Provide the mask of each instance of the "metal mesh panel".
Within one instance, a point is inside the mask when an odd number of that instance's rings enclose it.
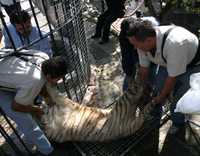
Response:
[[[83,21],[82,16],[82,10],[80,1],[76,0],[67,0],[69,1],[61,0],[25,0],[21,1],[21,5],[22,9],[26,10],[31,16],[31,22],[33,26],[37,28],[38,32],[38,36],[34,40],[30,40],[28,44],[23,44],[23,46],[19,46],[14,43],[15,38],[13,38],[12,33],[8,28],[9,23],[9,19],[6,15],[5,17],[1,16],[2,21],[4,28],[8,35],[12,46],[10,47],[20,52],[21,49],[32,49],[36,45],[43,40],[50,39],[51,47],[53,51],[53,56],[59,55],[63,55],[66,59],[66,60],[70,65],[70,72],[66,76],[63,82],[58,85],[58,88],[63,92],[67,92],[68,97],[76,101],[81,101],[85,93],[87,85],[88,80],[90,75],[90,71],[88,57],[88,51],[85,34]],[[3,13],[5,16],[6,14],[4,11]]]
[[[166,113],[162,118],[161,120],[160,120],[156,118],[152,118],[148,120],[145,122],[143,127],[137,131],[134,135],[130,136],[120,139],[115,140],[110,142],[105,143],[91,142],[78,142],[74,143],[75,145],[82,155],[86,155],[91,156],[95,155],[96,156],[123,156],[125,155],[140,142],[151,132],[155,129],[155,128],[160,127],[168,121],[170,117],[169,117],[168,113],[170,112],[166,112]]]
[[[81,11],[81,6],[79,1],[62,1],[62,4],[58,3],[54,5],[54,9],[58,11],[56,15],[56,27],[59,29],[58,38],[62,42],[61,44],[64,48],[68,50],[68,53],[64,52],[62,47],[61,45],[61,49],[59,49],[58,53],[62,52],[66,56],[68,63],[69,61],[72,66],[71,67],[71,71],[72,72],[65,76],[64,87],[68,94],[69,97],[80,102],[83,97],[86,89],[87,83],[89,77],[90,71],[88,62],[87,49],[86,39],[84,29],[83,21]],[[66,21],[68,22],[63,22]],[[57,49],[56,45],[55,46]]]
[[[48,39],[51,46],[53,52],[53,56],[61,55],[66,58],[66,60],[70,66],[70,71],[60,83],[58,83],[58,88],[61,92],[66,93],[69,98],[76,101],[81,102],[82,99],[85,93],[90,76],[90,68],[88,58],[88,49],[85,36],[84,25],[82,15],[82,9],[81,4],[79,0],[21,0],[20,3],[22,9],[27,11],[31,17],[31,22],[33,27],[35,27],[38,31],[37,37],[31,40],[28,36],[26,42],[20,37],[22,45],[17,45],[15,41],[16,39],[13,33],[10,29],[10,23],[11,23],[9,15],[2,6],[2,8],[0,12],[0,16],[3,30],[8,36],[10,44],[10,47],[5,47],[5,45],[1,45],[1,48],[10,48],[19,53],[23,49],[33,49],[39,43],[47,39]],[[17,147],[13,140],[9,135],[7,131],[0,120],[0,139],[1,135],[9,145],[14,153],[18,155],[23,156],[22,151],[26,150],[26,144],[21,140],[19,136],[16,139],[20,141],[23,147]],[[15,127],[12,126],[13,123],[8,123],[10,122],[4,120],[4,122],[10,129],[15,131]],[[6,154],[0,147],[0,155],[7,155]],[[28,150],[26,153],[31,155]],[[21,10],[16,10],[17,13]],[[16,4],[15,0],[12,1]]]
[[[0,108],[0,146],[0,153],[2,156],[6,156],[14,153],[18,156],[30,155],[32,154],[30,150],[29,150],[27,146],[21,138],[19,134],[18,133],[15,128],[16,128],[16,124],[6,116],[5,112]],[[10,136],[12,133],[13,137],[10,137]],[[6,140],[6,144],[4,143]]]

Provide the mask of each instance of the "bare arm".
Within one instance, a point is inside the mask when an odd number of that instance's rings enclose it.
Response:
[[[170,94],[173,89],[176,82],[176,77],[172,77],[168,76],[165,81],[165,83],[163,89],[161,91],[160,95],[154,98],[155,103],[160,103],[164,101],[165,99],[166,101],[166,99]]]
[[[54,102],[47,91],[47,90],[46,86],[44,86],[41,91],[40,94],[44,99],[44,100],[46,103],[47,104],[50,106],[53,106],[55,103]]]
[[[42,107],[36,105],[28,104],[24,105],[19,103],[18,104],[15,100],[13,101],[11,106],[14,111],[26,113],[30,113],[34,114],[39,117],[44,113],[42,109]],[[43,97],[43,94],[45,94],[43,90],[44,86],[40,92],[40,93]]]
[[[149,75],[149,68],[147,67],[140,66],[139,72],[140,78],[140,79],[143,83],[147,82],[147,79]]]
[[[39,117],[43,114],[43,111],[41,107],[33,105],[24,105],[20,104],[15,101],[13,101],[11,106],[14,111],[26,113],[32,113]]]

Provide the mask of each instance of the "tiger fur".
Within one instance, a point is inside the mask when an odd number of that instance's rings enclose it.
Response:
[[[152,109],[154,105],[150,103],[143,108],[141,100],[143,95],[143,89],[139,83],[135,83],[133,88],[129,90],[121,96],[113,103],[111,107],[104,109],[93,107],[89,107],[75,102],[69,99],[65,95],[59,94],[58,90],[47,85],[47,91],[51,97],[52,101],[46,103],[56,103],[48,109],[47,113],[42,116],[42,122],[44,123],[46,135],[51,139],[58,142],[71,141],[105,141],[119,138],[134,134],[143,124],[146,116]],[[55,27],[58,25],[58,21],[55,14],[54,6],[47,0],[42,1],[38,0],[33,0],[33,2],[38,8],[42,13],[48,17],[50,23]],[[61,9],[58,13],[59,21],[59,25],[64,23],[63,18],[62,18],[64,14]],[[63,5],[58,1],[57,7]],[[45,7],[42,7],[44,3]],[[64,36],[64,30],[63,33]]]
[[[130,89],[121,96],[113,103],[111,107],[104,109],[93,107],[84,106],[69,99],[66,96],[59,94],[57,90],[47,85],[47,90],[51,98],[55,104],[49,108],[47,113],[42,117],[42,122],[45,123],[45,131],[47,136],[51,139],[57,142],[72,141],[105,141],[119,138],[127,136],[133,134],[144,124],[145,116],[153,109],[153,104],[150,103],[143,107],[141,99],[143,96],[143,88],[139,84],[135,83],[134,88]]]

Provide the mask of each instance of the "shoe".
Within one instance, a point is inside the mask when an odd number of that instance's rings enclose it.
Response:
[[[99,36],[95,34],[96,35],[91,36],[91,39],[97,39],[101,37]]]

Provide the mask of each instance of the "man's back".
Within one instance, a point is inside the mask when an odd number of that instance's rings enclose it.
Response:
[[[21,101],[18,103],[26,104],[31,102],[29,101],[33,101],[34,96],[37,96],[36,93],[41,90],[41,88],[45,82],[41,72],[41,63],[47,59],[50,58],[44,53],[32,50],[26,50],[21,52],[22,53],[29,54],[33,54],[36,56],[21,56],[23,57],[28,60],[29,61],[27,61],[22,58],[21,58],[14,56],[7,57],[0,60],[0,86],[5,88],[4,89],[8,88],[10,90],[17,91],[17,95],[15,96]],[[2,54],[3,52],[7,53],[11,50],[10,49],[8,50],[1,50]],[[31,94],[34,93],[34,95]]]

